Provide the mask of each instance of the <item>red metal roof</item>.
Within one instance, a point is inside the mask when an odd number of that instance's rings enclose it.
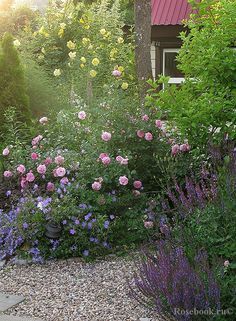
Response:
[[[187,19],[192,10],[190,4],[186,1],[188,0],[152,0],[152,25],[181,25],[183,19]]]

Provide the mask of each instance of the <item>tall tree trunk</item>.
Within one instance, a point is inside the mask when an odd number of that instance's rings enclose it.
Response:
[[[136,63],[136,67],[139,84],[139,88],[141,103],[143,107],[144,101],[147,89],[148,89],[148,84],[145,82],[152,77],[151,56],[151,0],[134,0],[135,24],[135,43],[136,47],[135,49]]]

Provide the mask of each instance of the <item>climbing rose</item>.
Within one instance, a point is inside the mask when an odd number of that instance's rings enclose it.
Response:
[[[8,156],[10,152],[9,148],[7,147],[4,149],[3,150],[2,155],[4,156]]]
[[[161,128],[162,128],[163,124],[161,120],[156,120],[155,123],[156,127]]]
[[[153,227],[153,222],[151,221],[145,221],[144,223],[144,227],[148,229]]]
[[[148,132],[145,134],[145,140],[149,141],[153,140],[153,136],[152,133]]]
[[[38,144],[43,138],[43,136],[41,135],[36,136],[35,138],[33,138],[32,143],[33,147],[34,145],[38,145]]]
[[[39,123],[43,125],[44,125],[48,122],[48,118],[47,117],[43,117],[39,119]]]
[[[81,120],[84,120],[86,117],[86,113],[84,111],[80,111],[78,114],[78,118]]]
[[[37,153],[32,153],[31,156],[32,161],[33,160],[37,160],[39,156],[38,155]]]
[[[188,143],[187,143],[180,145],[179,150],[182,152],[186,152],[190,150],[190,147]]]
[[[55,69],[53,73],[55,77],[59,77],[61,74],[61,70],[59,69]]]
[[[24,165],[20,164],[17,168],[17,172],[21,174],[24,174],[26,170]]]
[[[65,185],[69,183],[69,181],[67,177],[63,177],[60,181],[61,184]]]
[[[45,165],[43,164],[39,165],[37,168],[37,172],[40,174],[44,175],[46,173],[46,169],[47,169]]]
[[[120,163],[122,165],[128,165],[128,163],[129,159],[127,158],[123,159],[125,158],[123,158]]]
[[[102,159],[102,163],[105,165],[109,165],[111,161],[110,157],[103,157]]]
[[[121,156],[117,156],[116,159],[117,162],[121,163],[123,159],[123,157]]]
[[[13,174],[11,171],[7,170],[6,171],[5,170],[3,174],[5,178],[6,176],[7,178],[12,176]]]
[[[145,134],[144,131],[140,130],[137,131],[137,136],[140,138],[144,138]]]
[[[33,173],[31,172],[30,172],[26,174],[26,181],[31,182],[33,182],[35,179],[35,177]]]
[[[65,176],[66,172],[66,169],[63,167],[58,167],[55,171],[57,177],[61,177]]]
[[[108,141],[112,140],[111,139],[111,133],[107,132],[103,132],[101,136],[102,140],[107,142]]]
[[[92,185],[92,189],[96,191],[99,191],[100,190],[102,186],[100,182],[95,181]]]
[[[100,161],[101,160],[106,157],[108,157],[108,154],[106,153],[101,153],[99,157]]]
[[[138,180],[136,182],[135,180],[133,184],[134,188],[139,189],[142,187],[142,182]]]
[[[54,191],[55,187],[55,186],[52,182],[48,182],[47,185],[46,190],[50,192]]]
[[[122,73],[118,70],[116,69],[117,70],[113,70],[112,75],[116,77],[120,77]]]
[[[142,116],[142,120],[144,121],[148,121],[149,120],[149,116],[146,114]]]
[[[64,162],[64,157],[60,155],[56,157],[55,156],[54,162],[58,165],[62,165]]]
[[[44,161],[44,163],[46,166],[51,164],[53,162],[51,158],[49,157],[47,157]]]
[[[119,179],[119,181],[120,185],[124,185],[123,186],[127,185],[129,181],[127,177],[125,176],[121,176]]]
[[[178,144],[174,144],[176,145],[173,145],[171,151],[172,155],[176,156],[175,155],[179,152],[180,149],[180,146]]]

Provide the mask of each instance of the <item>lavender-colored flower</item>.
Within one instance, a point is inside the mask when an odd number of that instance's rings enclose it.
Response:
[[[62,223],[64,225],[68,224],[67,223],[67,220],[63,220]]]
[[[110,222],[109,221],[105,221],[104,224],[104,228],[107,229],[108,229]]]
[[[89,251],[88,250],[84,250],[83,253],[83,255],[87,257],[89,255]]]
[[[69,233],[72,235],[76,234],[76,231],[74,229],[70,229]]]
[[[28,227],[28,223],[24,222],[22,225],[24,229],[27,229]]]
[[[9,197],[10,197],[12,193],[9,189],[6,193],[6,196]]]
[[[76,224],[74,225],[79,225],[80,223],[81,222],[77,219],[75,219],[74,223]]]
[[[90,211],[88,214],[84,216],[85,221],[88,221],[92,215],[92,213]]]

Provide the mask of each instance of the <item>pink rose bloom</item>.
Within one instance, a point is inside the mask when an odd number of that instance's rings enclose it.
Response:
[[[127,158],[123,159],[125,158],[123,158],[120,163],[122,165],[128,165],[128,163],[129,159]]]
[[[121,156],[117,156],[116,159],[117,162],[121,163],[123,159],[123,157]]]
[[[39,135],[35,137],[32,141],[32,145],[35,146],[33,145],[38,145],[38,144],[43,138],[43,136],[41,135]]]
[[[134,188],[139,189],[142,187],[142,182],[138,180],[136,182],[135,180],[133,184]]]
[[[140,138],[144,138],[145,134],[144,131],[140,130],[137,131],[137,136]]]
[[[39,165],[37,168],[37,172],[40,174],[44,175],[45,174],[47,169],[45,165],[43,164]]]
[[[48,182],[46,188],[47,191],[49,192],[53,192],[55,188],[55,186],[52,182]]]
[[[228,267],[230,264],[229,260],[226,260],[224,263],[224,267]]]
[[[176,144],[172,146],[171,152],[174,157],[179,151],[180,149],[180,146],[177,144]]]
[[[179,148],[181,152],[186,152],[190,150],[190,147],[188,143],[187,143],[180,145],[180,148]]]
[[[153,228],[153,224],[154,225],[152,221],[145,221],[144,223],[144,227],[148,229]]]
[[[39,123],[43,125],[44,125],[48,122],[48,118],[47,117],[43,117],[39,119]]]
[[[116,68],[112,73],[112,75],[116,77],[120,77],[122,73],[118,70]]]
[[[4,156],[8,156],[10,152],[9,148],[7,147],[4,149],[3,150],[2,155]]]
[[[55,172],[56,173],[56,177],[61,177],[65,176],[66,172],[66,169],[63,167],[58,167]]]
[[[146,114],[142,116],[142,120],[144,121],[148,121],[149,120],[149,116]]]
[[[11,171],[7,170],[6,171],[5,170],[3,174],[4,176],[4,177],[8,178],[14,175],[13,174]]]
[[[103,132],[101,136],[102,140],[107,142],[111,140],[111,133],[107,132]]]
[[[47,157],[44,161],[44,163],[47,167],[49,165],[53,162],[51,158],[49,157]]]
[[[99,157],[100,161],[101,160],[106,157],[108,157],[108,154],[106,153],[101,153]]]
[[[163,124],[161,120],[156,120],[155,123],[156,127],[160,129],[162,128]]]
[[[24,174],[26,170],[25,166],[21,164],[17,167],[17,172],[20,174]]]
[[[99,191],[100,190],[102,186],[100,182],[95,181],[92,185],[92,189],[96,191]]]
[[[69,183],[69,181],[67,177],[63,177],[60,181],[61,184],[65,185]]]
[[[111,161],[110,157],[105,157],[103,158],[102,159],[102,163],[105,165],[109,165]]]
[[[127,177],[125,176],[121,176],[119,179],[119,181],[120,185],[124,185],[123,186],[127,185],[129,181]]]
[[[28,182],[27,182],[25,177],[22,177],[21,180],[20,184],[22,188],[25,188],[27,186]]]
[[[58,165],[62,165],[64,162],[64,157],[59,155],[60,156],[55,157],[54,162]]]
[[[35,177],[33,173],[31,172],[30,172],[26,174],[26,181],[29,182],[33,182],[35,179]]]
[[[153,139],[153,137],[152,133],[148,132],[145,134],[145,140],[150,141],[154,140]]]
[[[33,152],[31,155],[31,159],[33,160],[37,160],[39,156],[38,155],[37,153]]]
[[[82,120],[86,119],[86,115],[85,111],[81,111],[78,113],[78,117],[81,121]]]
[[[56,167],[53,171],[53,175],[54,177],[58,177],[56,170],[57,170]]]
[[[37,149],[37,146],[35,145],[31,147],[33,148],[31,149]]]

